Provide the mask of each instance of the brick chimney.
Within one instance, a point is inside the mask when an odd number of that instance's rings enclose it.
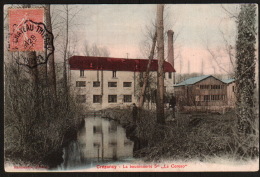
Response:
[[[172,66],[174,69],[174,51],[173,42],[173,38],[174,32],[172,30],[168,30],[167,34],[168,38],[168,61]],[[173,73],[173,84],[175,84],[175,73]]]
[[[168,61],[172,66],[174,69],[174,57],[173,42],[173,38],[174,32],[172,30],[168,30],[167,34],[168,38]]]

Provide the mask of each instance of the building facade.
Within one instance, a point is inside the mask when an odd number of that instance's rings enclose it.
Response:
[[[184,106],[194,106],[199,108],[208,107],[214,107],[225,106],[228,104],[227,97],[227,84],[222,81],[210,75],[203,75],[205,76],[200,76],[191,78],[184,81],[174,86],[177,99],[179,105]]]
[[[137,103],[140,91],[140,79],[146,70],[148,59],[126,59],[120,58],[98,57],[74,56],[69,59],[69,69],[70,87],[72,91],[76,94],[76,98],[78,102],[83,104],[87,107],[91,109],[98,110],[110,107],[123,107],[128,106],[134,103]],[[175,71],[171,64],[167,62],[164,62],[165,80],[165,90],[169,93],[173,93],[173,81],[174,83],[173,74]],[[151,71],[151,75],[156,76],[158,65],[158,60],[152,60],[150,71]]]
[[[235,85],[235,79],[229,79],[225,80],[221,80],[226,83],[227,87],[227,102],[228,106],[234,108],[235,106],[236,99],[235,94],[235,88],[236,90]]]

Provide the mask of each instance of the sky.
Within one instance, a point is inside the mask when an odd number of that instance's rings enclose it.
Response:
[[[174,46],[175,54],[175,68],[177,72],[185,73],[202,72],[202,59],[203,61],[203,74],[213,74],[215,69],[215,73],[224,73],[211,58],[207,50],[207,46],[214,51],[223,46],[223,39],[221,35],[220,30],[224,32],[232,45],[235,45],[236,26],[234,19],[230,18],[220,4],[176,4],[174,5],[170,4],[165,6],[166,26],[175,32],[176,38]],[[77,50],[78,54],[83,54],[84,46],[86,41],[90,44],[95,44],[101,47],[106,47],[110,52],[110,57],[121,57],[126,58],[128,53],[128,58],[138,58],[142,57],[140,49],[140,44],[144,37],[147,25],[149,26],[156,16],[156,5],[81,5],[82,10],[77,17],[77,22],[81,24],[72,31],[73,35],[78,35]],[[229,61],[226,56],[222,53],[219,63],[228,70],[229,65]],[[234,14],[238,12],[238,4],[224,5],[224,7]],[[165,31],[170,30],[165,28]]]
[[[175,36],[174,49],[175,65],[174,67],[177,73],[190,73],[197,72],[205,74],[214,74],[225,73],[221,67],[227,70],[231,67],[226,53],[222,50],[225,45],[221,31],[225,34],[225,37],[234,48],[236,36],[236,24],[234,18],[230,18],[228,13],[224,10],[220,4],[167,4],[164,11],[165,17],[165,32],[170,29],[174,31]],[[71,44],[69,45],[75,48],[77,55],[84,55],[84,46],[87,42],[90,45],[95,44],[100,47],[106,47],[110,53],[110,57],[129,58],[144,58],[141,47],[142,43],[146,38],[147,31],[146,27],[151,25],[156,17],[156,5],[143,5],[139,4],[131,5],[118,5],[112,4],[103,5],[100,4],[96,5],[68,5],[72,10],[72,14],[78,12],[71,23],[69,31]],[[234,15],[239,13],[239,4],[226,4],[222,6]],[[59,14],[64,5],[51,5],[52,14]],[[214,52],[218,58],[218,65],[212,58],[207,49],[207,47]],[[59,56],[56,61],[59,62]],[[168,48],[165,45],[165,50]]]

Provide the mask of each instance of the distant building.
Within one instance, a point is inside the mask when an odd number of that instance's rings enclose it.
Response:
[[[235,107],[236,98],[235,95],[235,88],[236,90],[235,85],[235,79],[225,79],[227,80],[222,80],[223,82],[227,84],[227,96],[228,106],[233,107]]]
[[[220,106],[226,106],[227,104],[227,87],[226,83],[218,79],[211,75],[205,75],[201,76],[190,78],[174,86],[175,92],[177,99],[177,104],[179,104],[179,106],[193,106],[200,109],[213,107],[214,109]]]
[[[142,77],[146,69],[148,63],[148,59],[127,59],[119,58],[101,57],[79,56],[74,56],[69,59],[69,74],[71,89],[76,95],[77,101],[83,104],[92,109],[97,109],[95,110],[111,107],[122,107],[131,105],[133,103],[137,103],[140,91],[140,88],[138,78]],[[164,62],[165,80],[165,88],[166,92],[173,93],[173,85],[174,79],[173,74],[175,71],[171,64],[167,62]],[[152,60],[150,72],[151,71],[152,75],[157,76],[158,60]]]

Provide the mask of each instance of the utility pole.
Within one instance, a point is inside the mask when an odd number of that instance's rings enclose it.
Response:
[[[164,62],[164,30],[163,17],[164,5],[162,4],[158,4],[157,7],[157,44],[158,58],[158,62],[157,81],[157,123],[161,124],[165,124],[164,109],[164,66],[163,68]]]

